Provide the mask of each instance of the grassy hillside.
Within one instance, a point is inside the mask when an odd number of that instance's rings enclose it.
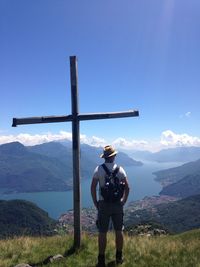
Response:
[[[51,158],[44,155],[34,153],[30,151],[24,146],[18,142],[12,142],[14,143],[4,144],[0,146],[0,186],[6,193],[19,192],[29,192],[52,191],[61,191],[68,190],[72,188],[72,177],[69,172],[67,166],[55,158]]]
[[[0,200],[0,238],[6,238],[14,236],[29,235],[33,236],[48,235],[52,235],[54,227],[56,222],[48,216],[48,213],[41,209],[37,206],[29,201],[21,200],[16,200],[4,201]]]
[[[166,186],[170,184],[172,184],[179,181],[188,175],[195,175],[200,173],[200,158],[199,160],[191,162],[181,165],[181,166],[168,169],[155,172],[152,174],[156,175],[156,179],[155,180],[159,182],[164,186]]]
[[[184,198],[194,195],[200,194],[200,174],[191,174],[193,175],[188,175],[183,178],[177,182],[169,185],[163,188],[163,189],[160,193],[160,195],[168,195],[177,197]]]
[[[12,267],[20,263],[28,263],[33,266],[72,267],[74,266],[79,267],[94,267],[96,262],[97,250],[97,236],[89,236],[85,234],[82,240],[82,248],[76,253],[69,255],[67,253],[73,243],[72,236],[58,236],[42,238],[37,238],[23,237],[1,241],[0,242],[0,267]],[[125,244],[124,251],[125,261],[122,266],[131,267],[200,267],[200,230],[194,230],[180,235],[170,236],[153,237],[139,236],[135,237],[125,236]],[[106,256],[108,266],[116,266],[111,263],[114,259],[115,250],[114,245],[114,236],[111,232],[108,236],[108,246]],[[53,263],[46,263],[45,259],[54,254],[60,254],[65,255],[64,259]]]
[[[181,200],[168,203],[165,203],[154,206],[152,208],[133,211],[133,212],[126,213],[125,221],[128,226],[134,226],[138,224],[142,224],[146,222],[152,222],[160,224],[167,229],[172,233],[179,233],[190,230],[195,229],[200,227],[200,195],[195,195]]]

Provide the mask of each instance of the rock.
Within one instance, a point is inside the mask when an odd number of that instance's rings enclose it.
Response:
[[[158,236],[163,235],[167,235],[167,232],[165,230],[161,229],[154,229],[153,232],[154,237],[156,235],[160,235]]]
[[[64,258],[61,254],[58,254],[54,256],[49,259],[51,263],[57,261],[58,261]]]
[[[54,256],[50,256],[42,263],[46,264],[51,263],[64,259],[64,257],[60,254],[58,254]],[[19,264],[13,267],[33,267],[35,266],[31,266],[28,264],[23,263]]]

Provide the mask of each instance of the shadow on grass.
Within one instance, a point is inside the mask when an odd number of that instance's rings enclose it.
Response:
[[[108,263],[107,266],[108,267],[113,267],[117,266],[115,261],[112,261]]]
[[[69,257],[74,254],[79,250],[77,249],[73,246],[65,252],[63,256],[66,258]]]
[[[53,262],[51,260],[54,256],[55,255],[51,255],[47,257],[47,258],[40,262],[36,263],[30,263],[31,266],[38,267],[46,265]],[[73,255],[79,251],[81,251],[77,249],[73,246],[65,252],[63,256],[63,259],[65,259]],[[106,267],[113,267],[117,266],[115,261],[109,261],[111,262],[107,263]],[[95,267],[97,265],[93,266]]]
[[[117,266],[115,261],[112,261],[108,263],[107,262],[106,267],[113,267],[118,266],[118,264]],[[97,265],[97,264],[93,266],[87,266],[90,267],[96,267]]]
[[[52,262],[51,260],[54,256],[55,255],[51,255],[47,257],[47,258],[40,262],[36,263],[30,263],[31,266],[38,267],[46,265]],[[78,250],[73,246],[65,252],[63,256],[63,259],[67,258],[71,256],[77,252]]]

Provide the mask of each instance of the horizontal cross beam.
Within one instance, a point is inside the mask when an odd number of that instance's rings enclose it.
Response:
[[[18,125],[32,124],[45,123],[53,123],[62,122],[73,121],[75,118],[80,121],[87,120],[107,119],[118,118],[130,117],[134,117],[139,116],[139,111],[135,110],[131,110],[129,111],[116,112],[106,113],[99,113],[79,114],[74,117],[73,115],[61,116],[45,116],[39,117],[19,118],[13,118],[13,122],[12,127],[16,127]]]

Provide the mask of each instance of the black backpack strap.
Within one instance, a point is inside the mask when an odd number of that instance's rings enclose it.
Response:
[[[111,174],[115,177],[119,170],[119,169],[118,165],[114,170],[115,171],[111,172],[110,171],[105,164],[102,164],[102,166],[107,175],[110,176]]]
[[[105,164],[102,164],[102,166],[107,175],[110,176],[111,174],[111,173]]]

